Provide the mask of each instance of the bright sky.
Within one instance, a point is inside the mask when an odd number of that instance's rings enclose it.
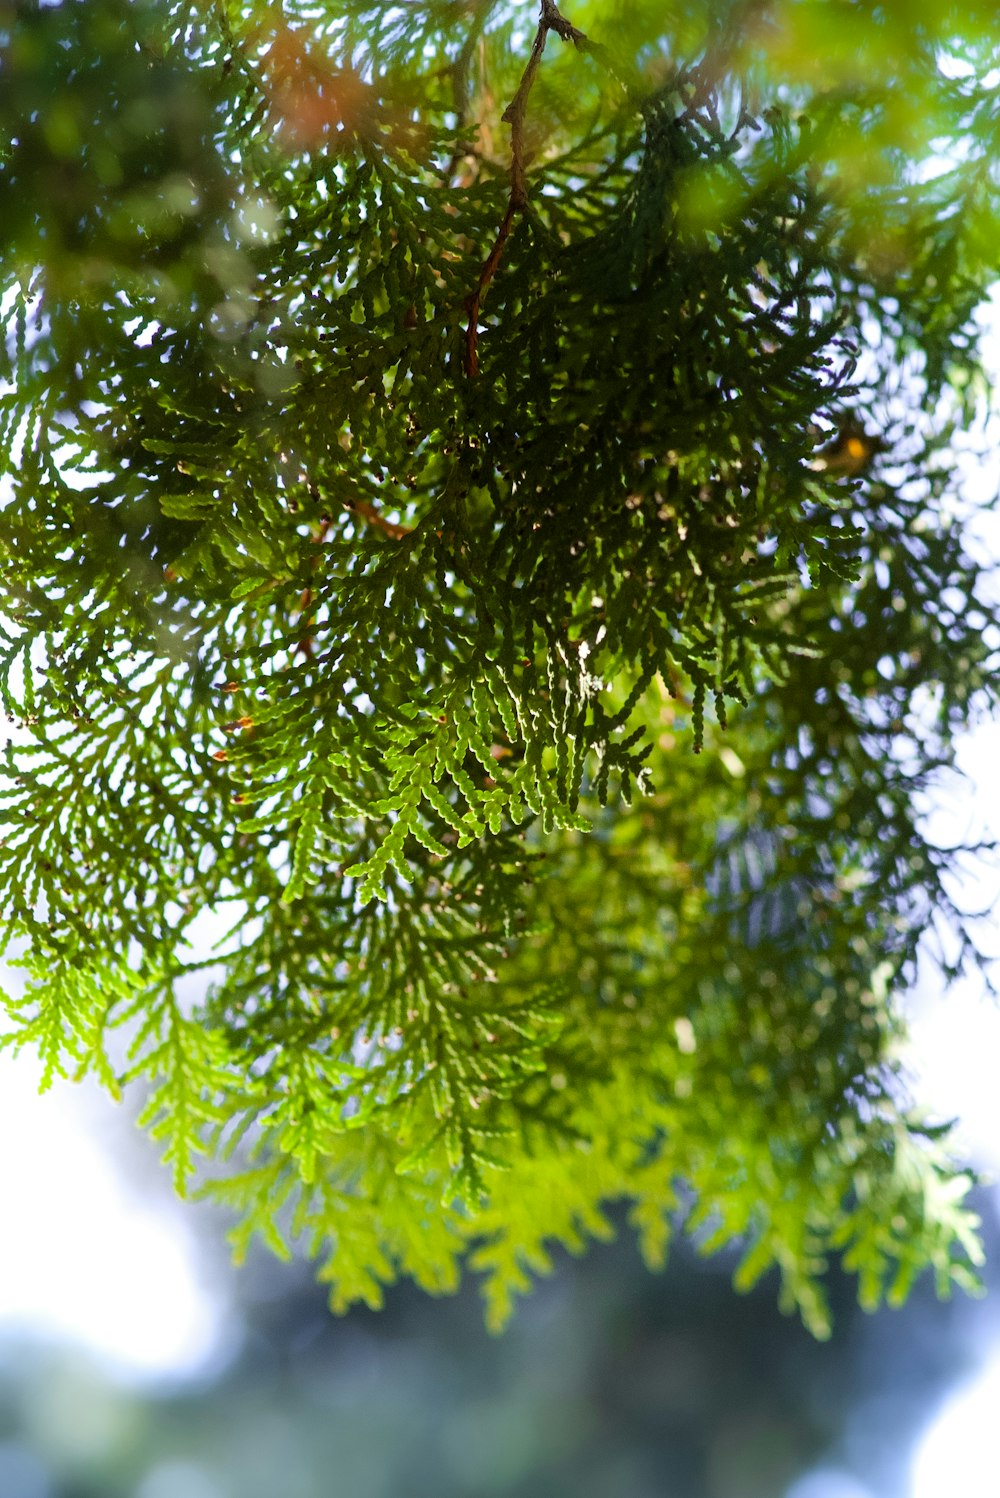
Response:
[[[995,1355],[977,1376],[949,1398],[922,1438],[914,1460],[910,1498],[996,1498],[1000,1487],[1000,1464],[997,1450],[996,1419],[1000,1404],[1000,1355]]]
[[[1000,1048],[1000,1007],[984,992],[982,984],[974,978],[955,985],[945,997],[931,980],[914,999],[911,1030],[913,1044],[911,1064],[917,1076],[916,1094],[919,1101],[942,1116],[959,1119],[958,1137],[975,1165],[1000,1181],[1000,1089],[996,1082]],[[944,843],[973,835],[1000,838],[1000,794],[997,771],[1000,766],[1000,722],[979,726],[960,747],[959,765],[969,779],[934,816],[934,834]],[[1000,877],[962,886],[970,906],[981,908],[997,900]],[[1000,954],[1000,929],[993,919],[983,933],[993,952]]]
[[[110,1118],[117,1105],[91,1089],[58,1082],[44,1097],[38,1094],[40,1067],[27,1051],[18,1057],[0,1056],[0,1199],[4,1205],[4,1230],[0,1239],[0,1330],[80,1342],[122,1376],[138,1380],[176,1376],[195,1371],[221,1354],[227,1341],[225,1305],[201,1280],[194,1239],[180,1203],[174,1210],[140,1201],[107,1148],[110,1127],[130,1127],[124,1118]]]
[[[958,1137],[968,1150],[968,1158],[994,1182],[1000,1181],[1000,1088],[996,1084],[1000,1055],[1000,1009],[974,981],[958,985],[946,998],[929,991],[918,1004],[913,1027],[913,1065],[919,1076],[918,1097],[940,1115],[959,1119]],[[914,1454],[909,1498],[996,1498],[1000,1490],[1000,1456],[995,1423],[1000,1404],[1000,1353],[991,1315],[983,1328],[991,1327],[992,1341],[985,1346],[982,1370],[946,1400],[925,1431]],[[1000,765],[1000,723],[979,728],[966,743],[961,759],[971,783],[964,798],[968,807],[974,806],[984,835],[1000,836],[1000,797],[997,786],[997,770]],[[1000,931],[994,923],[994,950],[1000,950]],[[986,899],[996,898],[996,888],[982,891]]]

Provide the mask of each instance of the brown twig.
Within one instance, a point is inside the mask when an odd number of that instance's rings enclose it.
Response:
[[[412,528],[386,519],[372,502],[362,499],[351,499],[341,498],[339,502],[349,513],[356,515],[382,531],[392,539],[401,539],[411,533]],[[321,522],[319,534],[317,540],[321,541],[327,533],[330,524],[329,517],[324,516]],[[312,500],[319,502],[320,492],[315,483],[309,483],[309,490]]]
[[[542,0],[538,26],[530,55],[514,97],[503,113],[502,120],[511,126],[511,186],[507,207],[491,249],[480,273],[476,287],[466,300],[465,307],[469,317],[466,333],[464,368],[468,378],[474,378],[478,372],[478,317],[482,299],[496,272],[516,216],[528,207],[528,197],[525,158],[524,125],[528,99],[550,31],[555,31],[563,41],[570,41],[581,51],[589,46],[587,37],[562,16],[554,0]]]
[[[350,513],[359,516],[391,538],[397,540],[411,534],[412,528],[386,519],[371,502],[359,499],[350,501],[342,500],[341,502]]]
[[[412,528],[390,521],[381,514],[374,504],[365,500],[341,501],[343,507],[393,539],[398,540],[412,533]],[[314,620],[311,613],[315,597],[313,586],[309,581],[300,595],[298,609],[302,633],[295,649],[307,659],[312,657]],[[329,516],[323,516],[313,539],[314,545],[319,548],[329,532],[332,523]],[[315,572],[320,554],[318,549],[312,558],[309,568],[310,573]],[[310,485],[314,498],[318,498],[318,491]]]
[[[314,601],[314,591],[311,583],[307,583],[300,596],[299,605],[300,627],[302,631],[296,647],[296,653],[300,652],[306,659],[311,659],[313,651],[313,637],[312,633],[314,622],[310,612]],[[316,533],[312,538],[314,546],[319,548],[328,533],[331,523],[328,516],[323,516],[320,522]],[[310,560],[309,573],[315,572],[319,557],[318,549]]]

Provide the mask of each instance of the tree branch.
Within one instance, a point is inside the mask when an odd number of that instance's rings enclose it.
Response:
[[[541,0],[539,23],[530,55],[514,97],[503,112],[502,120],[511,125],[511,186],[507,207],[491,249],[485,261],[476,286],[464,303],[469,317],[466,334],[464,368],[468,378],[474,378],[478,372],[478,319],[481,301],[497,270],[516,215],[528,207],[524,128],[528,99],[550,31],[555,31],[563,41],[572,41],[578,50],[590,50],[587,37],[562,16],[554,0]]]

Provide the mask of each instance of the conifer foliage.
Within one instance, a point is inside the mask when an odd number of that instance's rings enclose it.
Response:
[[[952,879],[962,853],[933,843],[921,815],[971,717],[996,706],[999,630],[982,572],[965,550],[949,441],[985,404],[973,318],[993,275],[1000,124],[990,6],[833,0],[574,0],[571,10],[499,0],[139,0],[0,4],[0,309],[3,315],[0,677],[9,735],[0,783],[2,934],[28,981],[7,999],[8,1043],[38,1047],[48,1076],[94,1072],[113,1090],[135,1086],[181,1190],[195,1185],[233,1208],[238,1251],[257,1233],[281,1253],[300,1238],[340,1309],[406,1274],[434,1292],[454,1287],[463,1261],[480,1273],[495,1326],[556,1245],[609,1233],[608,1207],[624,1201],[652,1264],[682,1222],[708,1249],[739,1244],[738,1286],[777,1267],[783,1303],[824,1333],[823,1271],[832,1253],[857,1274],[862,1301],[901,1300],[920,1271],[972,1289],[980,1250],[946,1134],[911,1113],[898,1060],[901,993],[935,940],[948,978],[982,959]]]

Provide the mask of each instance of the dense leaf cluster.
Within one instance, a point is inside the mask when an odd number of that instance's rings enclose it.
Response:
[[[286,6],[66,0],[0,7],[0,302],[7,331],[0,394],[3,702],[13,728],[3,771],[0,876],[5,936],[30,974],[8,1038],[40,1047],[50,1075],[71,1067],[147,1088],[145,1117],[185,1185],[200,1153],[231,1164],[207,1187],[279,1250],[301,1233],[342,1307],[402,1273],[445,1290],[470,1248],[498,1324],[548,1249],[608,1232],[605,1204],[626,1197],[651,1262],[661,1259],[679,1215],[711,1245],[742,1242],[741,1285],[776,1264],[785,1302],[825,1329],[822,1272],[831,1249],[858,1273],[865,1303],[902,1296],[923,1267],[970,1287],[979,1248],[943,1138],[908,1112],[897,1064],[898,1001],[924,934],[946,924],[949,973],[978,954],[947,880],[958,856],[929,842],[919,812],[965,724],[996,697],[997,622],[957,524],[947,442],[983,399],[972,317],[988,288],[1000,112],[989,84],[989,21],[972,8],[827,3],[581,4],[570,17],[484,0]]]

